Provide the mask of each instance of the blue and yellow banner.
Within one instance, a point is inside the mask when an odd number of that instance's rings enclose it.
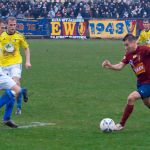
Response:
[[[45,36],[49,33],[47,32],[48,28],[48,19],[38,19],[36,20],[32,19],[28,19],[30,20],[18,20],[17,23],[18,21],[17,26],[17,30],[25,35],[34,35]]]
[[[87,22],[84,21],[84,19],[79,19],[63,18],[55,18],[50,21],[50,38],[67,38],[82,39],[86,39],[87,29]]]
[[[90,38],[114,38],[118,39],[123,38],[126,34],[130,33],[134,35],[136,35],[136,21],[134,20],[113,20],[107,19],[109,20],[89,20],[89,30]]]

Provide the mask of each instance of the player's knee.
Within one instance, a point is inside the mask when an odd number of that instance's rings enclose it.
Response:
[[[133,105],[135,101],[139,99],[141,97],[139,93],[135,91],[136,92],[133,92],[128,96],[127,103],[131,105]]]
[[[136,96],[132,95],[129,95],[127,100],[128,104],[132,104],[130,105],[134,104],[134,103],[136,100]]]
[[[16,96],[17,96],[21,93],[21,89],[18,85],[18,88],[14,91],[16,92]]]
[[[15,95],[13,96],[18,96],[20,94],[21,90],[20,86],[16,85],[13,87],[12,86],[12,90],[11,88],[13,94]]]

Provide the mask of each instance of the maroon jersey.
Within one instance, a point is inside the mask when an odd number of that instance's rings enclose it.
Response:
[[[144,46],[138,46],[135,52],[131,53],[126,53],[126,54],[123,59],[122,62],[125,64],[130,64],[137,77],[137,81],[140,83],[144,84],[145,83],[150,83],[150,47]]]

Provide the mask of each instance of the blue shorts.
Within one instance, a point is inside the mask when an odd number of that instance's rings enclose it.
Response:
[[[150,97],[150,83],[144,84],[137,83],[137,90],[141,96],[142,100],[143,99]]]

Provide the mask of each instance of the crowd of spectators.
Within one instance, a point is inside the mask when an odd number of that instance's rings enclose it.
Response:
[[[21,19],[24,18],[54,18],[58,17],[69,18],[67,17],[76,18],[150,18],[150,0],[138,0],[133,2],[132,0],[128,1],[122,0],[116,1],[118,0],[98,0],[94,2],[90,0],[88,1],[83,0],[85,1],[76,2],[76,0],[65,0],[65,2],[61,2],[61,0],[59,2],[53,1],[55,2],[51,2],[51,0],[40,1],[32,0],[1,0],[0,3],[0,17],[4,18],[10,16],[14,16]]]

